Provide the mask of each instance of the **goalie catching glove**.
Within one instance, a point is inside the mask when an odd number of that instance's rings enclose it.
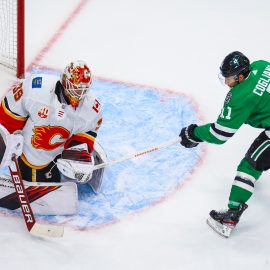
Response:
[[[12,134],[10,134],[6,128],[0,124],[0,167],[10,166],[12,161],[12,157],[14,156],[18,157],[22,154],[23,146],[23,142],[24,140],[22,135],[18,133]]]
[[[80,184],[86,183],[91,179],[93,171],[94,165],[94,161],[91,156],[89,152],[86,144],[82,144],[77,146],[71,147],[67,149],[62,152],[62,158],[59,158],[56,163],[59,170],[63,175],[69,178],[74,179],[75,179],[77,183],[82,183]]]

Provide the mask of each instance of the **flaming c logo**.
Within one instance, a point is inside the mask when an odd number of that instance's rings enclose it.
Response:
[[[32,137],[32,141],[31,141],[33,146],[38,149],[42,149],[48,151],[54,150],[55,149],[61,145],[65,143],[65,141],[68,139],[69,133],[70,135],[69,131],[64,128],[60,126],[36,126],[38,127],[34,127],[33,131],[34,133]]]

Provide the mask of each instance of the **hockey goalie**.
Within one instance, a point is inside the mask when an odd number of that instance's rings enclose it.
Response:
[[[67,66],[59,77],[51,74],[35,74],[28,77],[21,83],[13,87],[6,95],[1,102],[0,111],[0,167],[10,166],[12,157],[16,156],[29,200],[35,214],[54,215],[67,215],[76,213],[77,199],[77,184],[89,184],[96,193],[100,191],[104,168],[93,171],[94,165],[106,162],[106,154],[100,145],[96,142],[97,132],[102,123],[101,105],[90,90],[92,79],[91,71],[85,61],[74,61]],[[0,207],[15,210],[20,207],[15,195],[14,187],[9,175],[1,174],[0,179]]]

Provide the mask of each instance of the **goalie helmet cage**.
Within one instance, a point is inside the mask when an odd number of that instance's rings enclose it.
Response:
[[[15,73],[18,78],[23,78],[25,73],[24,62],[24,26],[25,0],[0,0],[0,65]]]

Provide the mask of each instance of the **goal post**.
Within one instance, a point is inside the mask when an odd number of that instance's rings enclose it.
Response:
[[[23,78],[25,71],[25,58],[24,39],[25,33],[24,35],[25,5],[25,0],[0,0],[0,61],[0,65],[10,70],[19,78]]]
[[[24,43],[25,45],[24,36],[24,29],[25,29],[24,25],[25,17],[24,18],[25,10],[24,0],[17,0],[17,47],[17,67],[16,76],[19,78],[25,77],[24,76],[25,69],[24,71],[25,65],[25,54]]]

